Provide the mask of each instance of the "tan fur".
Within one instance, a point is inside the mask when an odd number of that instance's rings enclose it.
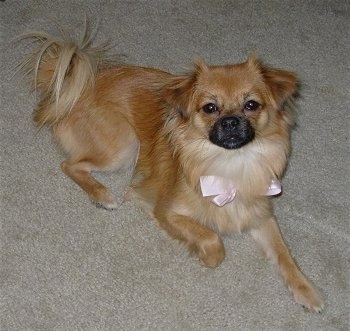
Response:
[[[284,244],[272,211],[271,199],[264,195],[272,179],[282,177],[290,151],[290,112],[285,106],[297,89],[297,80],[294,74],[286,71],[265,67],[258,59],[251,57],[245,63],[222,66],[209,66],[202,62],[197,62],[194,71],[186,75],[179,76],[150,68],[119,66],[107,68],[97,68],[99,52],[87,43],[78,44],[52,37],[46,34],[34,35],[39,42],[39,48],[24,66],[28,72],[34,72],[35,79],[41,98],[33,120],[39,125],[48,125],[68,158],[62,164],[62,170],[87,192],[91,200],[106,208],[114,208],[117,202],[110,191],[91,176],[91,171],[115,170],[136,163],[135,171],[131,187],[133,194],[142,200],[163,229],[172,237],[186,244],[191,251],[197,254],[203,264],[210,267],[217,267],[224,260],[225,252],[219,234],[250,230],[269,258],[279,266],[282,275],[298,302],[310,309],[321,311],[323,304],[318,292],[297,267]],[[239,149],[225,149],[214,144],[208,138],[209,130],[217,120],[228,115],[238,115],[247,117],[255,131],[255,139]],[[238,193],[234,201],[222,207],[217,206],[200,194],[199,178],[206,175],[217,175],[234,181]],[[254,99],[261,105],[258,111],[248,112],[243,109],[244,101]],[[220,111],[212,114],[203,113],[202,106],[213,101],[220,106]]]

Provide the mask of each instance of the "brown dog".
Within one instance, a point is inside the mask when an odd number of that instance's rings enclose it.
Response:
[[[84,190],[95,203],[109,209],[116,207],[116,200],[109,190],[91,176],[91,171],[115,170],[136,164],[131,189],[147,206],[161,227],[172,237],[186,244],[191,251],[196,253],[204,266],[217,267],[225,257],[224,246],[218,234],[249,230],[271,261],[277,265],[287,285],[297,302],[310,309],[320,312],[323,308],[323,302],[318,292],[295,264],[282,238],[272,210],[272,202],[268,196],[279,193],[279,180],[285,169],[290,150],[290,126],[292,119],[287,105],[297,90],[297,78],[293,73],[264,66],[259,60],[251,57],[244,63],[221,66],[210,66],[198,61],[193,72],[179,76],[151,68],[123,66],[99,67],[100,49],[91,47],[87,37],[79,44],[69,40],[62,40],[43,33],[29,35],[40,43],[36,53],[22,65],[28,73],[34,73],[34,84],[41,94],[40,102],[35,112],[34,120],[40,126],[48,125],[67,156],[67,160],[62,163],[62,170]]]

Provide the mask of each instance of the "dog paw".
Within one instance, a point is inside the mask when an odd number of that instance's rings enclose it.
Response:
[[[95,194],[94,196],[90,196],[91,201],[98,207],[101,208],[108,210],[112,210],[118,208],[120,205],[120,203],[118,203],[113,194],[106,190],[102,191],[104,192],[99,192],[98,196]]]
[[[289,288],[293,294],[296,302],[301,305],[308,310],[320,313],[324,310],[324,302],[319,291],[307,280],[305,280],[293,286],[289,286]]]
[[[225,251],[224,246],[220,238],[215,234],[210,238],[203,241],[200,244],[198,255],[199,258],[201,263],[205,266],[214,268],[220,265],[220,264],[223,260],[225,256]]]
[[[108,210],[112,210],[117,209],[120,205],[119,203],[115,202],[111,203],[107,203],[98,201],[93,201],[92,199],[92,203],[96,205],[96,207]]]

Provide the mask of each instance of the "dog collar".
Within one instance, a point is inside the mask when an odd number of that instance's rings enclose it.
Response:
[[[221,207],[228,203],[232,202],[236,196],[237,190],[231,180],[222,177],[216,176],[200,176],[200,185],[203,197],[215,196],[212,200],[217,206]],[[277,179],[273,179],[265,194],[267,196],[272,196],[281,193],[281,183]]]

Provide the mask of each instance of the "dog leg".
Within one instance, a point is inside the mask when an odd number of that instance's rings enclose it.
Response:
[[[95,170],[92,164],[86,161],[82,161],[74,163],[70,163],[69,161],[64,161],[61,165],[62,171],[81,187],[85,191],[88,193],[90,199],[97,205],[107,209],[112,209],[117,207],[118,205],[116,200],[112,193],[104,186],[96,180],[91,176],[91,171]]]
[[[165,216],[159,213],[154,214],[158,220],[161,227],[173,238],[186,244],[190,251],[196,253],[202,264],[208,267],[216,267],[223,261],[225,254],[224,246],[219,236],[207,227],[201,225],[191,218],[185,216],[174,214]]]
[[[88,194],[90,198],[97,206],[109,209],[117,208],[118,204],[112,193],[103,185],[91,176],[91,171],[116,171],[123,168],[133,167],[137,160],[139,147],[139,143],[135,133],[125,116],[106,107],[102,109],[91,111],[91,114],[77,111],[55,128],[54,135],[60,146],[69,158],[61,164],[62,171],[81,187]]]
[[[283,277],[287,286],[293,294],[296,302],[311,310],[318,312],[323,311],[323,301],[319,293],[312,283],[303,274],[297,266],[290,254],[290,253],[282,238],[278,225],[274,217],[264,223],[258,228],[251,230],[252,236],[261,247],[268,258],[279,267],[279,270]]]

